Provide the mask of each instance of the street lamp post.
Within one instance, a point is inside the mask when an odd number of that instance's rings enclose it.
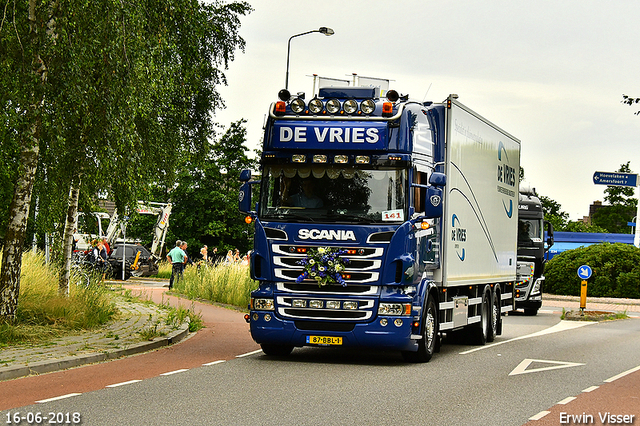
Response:
[[[285,83],[285,89],[288,89],[289,69],[290,44],[293,38],[316,32],[330,36],[334,34],[334,30],[330,28],[326,27],[321,27],[318,29],[305,32],[291,36],[288,41],[287,54],[286,76]]]

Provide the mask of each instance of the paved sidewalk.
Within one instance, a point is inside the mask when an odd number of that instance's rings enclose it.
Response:
[[[587,297],[585,311],[603,311],[621,313],[626,311],[627,315],[632,316],[640,316],[640,299],[605,298]],[[576,296],[564,296],[548,294],[543,294],[543,303],[542,308],[553,307],[564,308],[567,310],[580,310],[580,297]]]
[[[168,311],[154,304],[131,302],[120,299],[115,302],[120,313],[118,317],[103,328],[55,339],[49,342],[41,344],[18,346],[0,349],[0,381],[36,374],[46,373],[117,358],[151,350],[177,342],[187,336],[189,332],[187,322],[178,326],[167,324]],[[145,333],[149,336],[152,329],[158,337],[145,341]]]

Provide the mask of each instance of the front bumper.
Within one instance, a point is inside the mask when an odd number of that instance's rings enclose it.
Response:
[[[416,351],[418,347],[417,342],[418,336],[412,335],[412,316],[379,316],[371,322],[356,323],[324,321],[306,321],[284,320],[276,316],[273,311],[251,311],[249,320],[251,333],[254,340],[260,344],[292,345],[297,347],[308,346],[319,346],[308,343],[308,336],[342,337],[342,346],[349,347],[370,347],[401,350],[402,351]],[[403,323],[399,326],[395,323],[398,318]],[[387,325],[383,326],[383,318]]]

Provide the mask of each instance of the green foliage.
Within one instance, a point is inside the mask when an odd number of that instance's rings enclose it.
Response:
[[[252,248],[253,226],[246,224],[238,210],[237,194],[239,187],[239,177],[241,170],[255,167],[255,161],[246,156],[246,132],[243,119],[232,124],[222,137],[212,144],[211,148],[201,162],[187,164],[178,176],[177,185],[171,192],[171,199],[173,206],[167,242],[174,242],[177,238],[188,242],[187,252],[194,259],[199,259],[199,249],[206,244],[211,252],[214,247],[218,247],[218,255],[224,254],[227,250],[237,248],[244,253]]]
[[[16,149],[35,122],[40,148],[40,158],[32,203],[39,202],[39,218],[31,230],[54,231],[53,224],[62,222],[71,184],[81,187],[80,209],[91,212],[96,194],[100,192],[117,202],[120,212],[140,198],[148,199],[141,194],[146,182],[161,182],[168,188],[173,187],[176,165],[204,157],[213,133],[213,111],[224,106],[216,87],[227,82],[223,71],[233,59],[235,50],[244,48],[244,41],[239,35],[240,17],[252,11],[246,2],[222,3],[218,1],[203,3],[196,0],[179,0],[168,3],[158,0],[33,1],[37,31],[31,31],[27,1],[7,3],[0,31],[0,116],[0,207],[0,230],[4,231],[7,221],[6,209],[13,195],[15,180]],[[32,116],[28,114],[32,105],[40,107]]]
[[[576,296],[580,294],[580,285],[581,281],[577,275],[578,268],[583,265],[589,265],[593,271],[593,275],[588,284],[588,296],[599,297],[640,298],[640,250],[630,245],[619,243],[612,244],[604,243],[566,251],[557,255],[545,265],[545,291],[552,294],[571,295]]]
[[[623,99],[621,102],[628,105],[632,106],[635,104],[640,103],[640,98],[634,98],[630,97],[627,95],[623,95]],[[637,111],[633,114],[637,115],[640,115],[640,111]]]
[[[610,204],[600,207],[594,214],[592,220],[593,224],[602,228],[611,233],[625,233],[629,231],[628,222],[631,222],[636,213],[637,201],[633,196],[635,192],[635,187],[613,186],[607,186],[604,191],[606,195],[603,199]],[[633,173],[630,167],[630,162],[621,165],[617,172],[626,173]]]
[[[541,202],[544,215],[544,220],[551,223],[555,231],[563,231],[568,223],[569,214],[561,210],[561,205],[549,197],[540,195],[539,198]]]

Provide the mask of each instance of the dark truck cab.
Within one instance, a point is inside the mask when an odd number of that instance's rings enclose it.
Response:
[[[554,244],[552,224],[544,221],[544,215],[541,202],[536,193],[534,188],[529,188],[522,186],[519,193],[518,220],[517,271],[517,279],[515,299],[516,308],[523,308],[525,315],[535,315],[542,304],[542,295],[544,280],[545,252]],[[543,235],[546,227],[547,235],[546,242]]]

